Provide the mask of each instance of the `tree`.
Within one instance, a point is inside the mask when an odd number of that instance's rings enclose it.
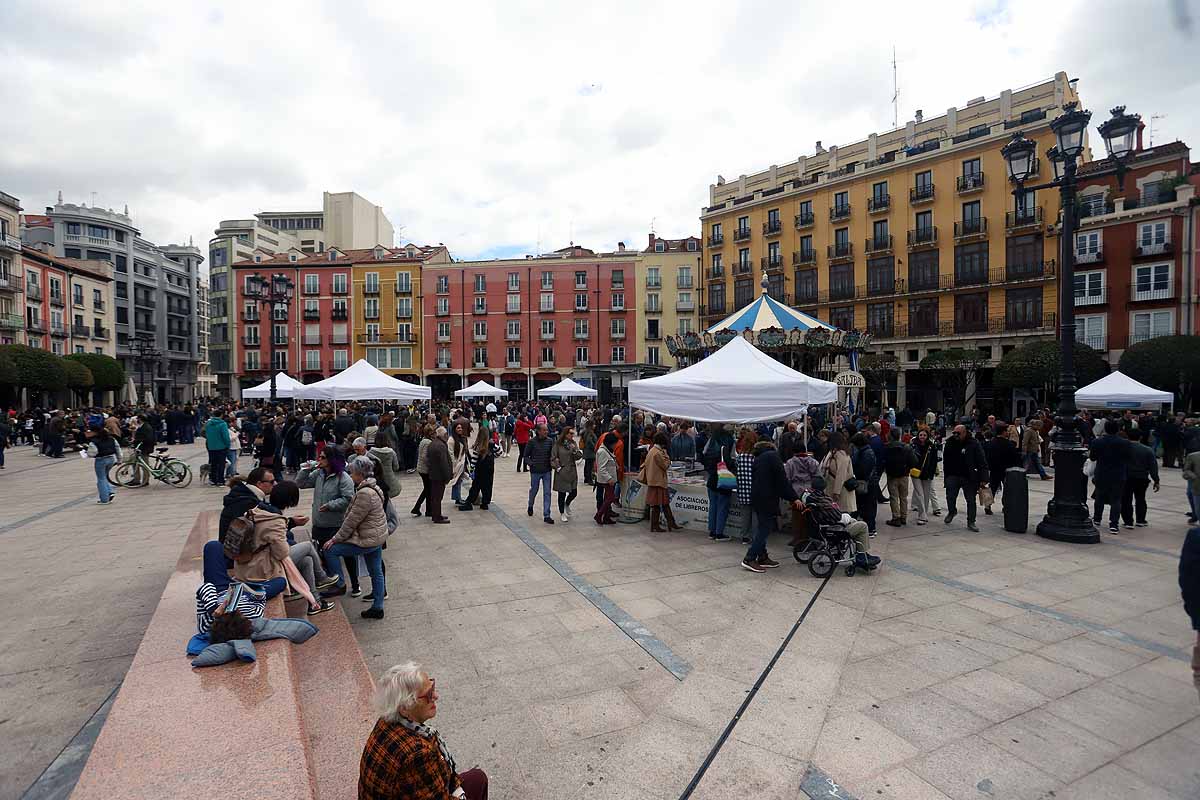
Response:
[[[1044,389],[1049,401],[1057,390],[1061,369],[1061,348],[1058,340],[1044,340],[1030,343],[1014,349],[1003,357],[994,374],[993,382],[996,387],[1014,389]],[[1076,341],[1074,345],[1074,357],[1077,387],[1085,386],[1107,375],[1110,367],[1102,354],[1083,343]]]
[[[968,388],[975,385],[978,371],[990,361],[990,355],[982,350],[965,348],[950,348],[950,349],[931,352],[919,362],[920,369],[937,373],[942,387],[950,396],[952,406],[958,410],[965,409]]]
[[[880,393],[879,397],[882,405],[882,394],[886,387],[894,381],[900,367],[898,359],[894,356],[881,353],[861,355],[858,362],[858,370],[863,376],[866,381],[868,389],[877,389]]]
[[[9,355],[17,370],[17,380],[16,385],[34,392],[44,391],[55,392],[67,388],[67,377],[63,359],[45,350],[15,344],[13,345],[0,345],[0,351]]]
[[[1133,379],[1157,389],[1172,392],[1178,396],[1180,408],[1192,409],[1193,387],[1200,379],[1200,337],[1187,335],[1156,337],[1127,348],[1119,361],[1119,370]]]
[[[19,373],[11,355],[6,352],[0,352],[0,386],[14,387],[19,386]]]
[[[89,369],[92,375],[95,389],[103,391],[108,390],[118,391],[125,386],[126,378],[125,371],[120,362],[109,356],[96,353],[77,353],[65,356],[65,360],[78,362]]]
[[[83,364],[76,360],[69,360],[64,358],[62,362],[63,367],[66,373],[66,383],[69,388],[79,390],[90,389],[94,384],[94,378],[89,368]]]

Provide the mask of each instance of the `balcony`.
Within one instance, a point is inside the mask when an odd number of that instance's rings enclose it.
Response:
[[[26,321],[25,327],[28,332],[32,334],[44,334],[48,331],[44,320],[37,318]]]
[[[583,280],[577,278],[574,287],[575,291],[586,291],[588,287],[587,288],[587,283],[586,278],[582,279]]]
[[[1011,232],[1025,228],[1039,226],[1043,223],[1043,208],[1039,206],[1032,208],[1027,208],[1014,211],[1007,211],[1005,220],[1007,231]]]
[[[970,218],[955,222],[954,227],[954,236],[956,240],[967,240],[977,238],[985,238],[987,235],[987,217],[980,217],[978,218]]]
[[[473,331],[472,336],[472,341],[479,342],[486,342],[488,339],[488,335],[486,330],[482,331]]]
[[[265,373],[269,372],[267,366],[258,361],[247,361],[244,366],[241,374],[246,375]]]
[[[304,345],[321,345],[322,337],[320,333],[315,334],[305,333],[302,340]]]
[[[682,275],[677,277],[677,289],[693,289],[693,280],[690,274],[687,275]]]
[[[895,324],[892,322],[887,322],[874,325],[868,323],[866,331],[873,337],[879,339],[890,339],[895,338]]]
[[[349,342],[349,338],[348,334],[342,333],[333,333],[330,337],[330,345],[347,345]]]
[[[810,306],[818,304],[818,293],[815,283],[809,285],[800,287],[795,296],[793,305],[798,306]]]
[[[90,336],[91,332],[91,328],[86,325],[71,325],[71,336],[86,338]]]
[[[989,320],[988,332],[992,333],[1037,331],[1044,330],[1054,331],[1056,327],[1056,315],[1052,312],[1042,312],[1026,316],[1007,316],[1003,318],[994,318]]]
[[[306,283],[302,290],[302,294],[306,296],[314,296],[319,295],[319,286],[309,285],[311,284]]]
[[[443,342],[451,342],[451,337],[450,333],[446,333],[438,332],[436,335],[436,341],[440,343]]]
[[[550,341],[556,338],[555,332],[552,330],[542,329],[540,333],[540,339],[546,341]]]
[[[733,265],[733,271],[734,275],[749,275],[752,271],[752,266],[751,262],[747,260],[748,261],[739,261]]]
[[[473,314],[487,314],[486,304],[475,303],[473,306]]]
[[[335,307],[330,310],[330,319],[336,321],[344,321],[348,319],[348,310],[345,308]]]
[[[398,332],[394,331],[379,331],[381,332],[357,334],[356,337],[357,344],[410,344],[414,342],[414,338],[411,333]]]
[[[828,298],[829,302],[852,300],[856,298],[856,287],[851,283],[832,285],[828,293]]]
[[[734,241],[737,242],[748,241],[751,237],[751,229],[748,227],[744,228],[736,228],[734,231]]]
[[[1142,281],[1129,284],[1129,303],[1172,300],[1176,297],[1175,287],[1173,281],[1162,282],[1152,281]]]
[[[26,291],[27,299],[31,301],[39,301],[43,299],[43,293],[41,288],[36,284],[26,284]]]
[[[1078,252],[1075,253],[1074,262],[1076,265],[1089,264],[1098,264],[1103,263],[1104,257],[1103,248],[1098,248],[1094,251]]]
[[[104,313],[106,309],[106,303],[102,300],[93,300],[93,310],[98,313]]]
[[[319,309],[303,309],[302,315],[304,320],[315,321],[320,319],[320,313]]]
[[[451,369],[451,362],[448,360],[438,360],[436,363],[436,368],[441,369]]]
[[[760,262],[760,268],[764,271],[781,271],[784,267],[782,256],[778,254],[761,257]]]
[[[1099,352],[1106,352],[1108,349],[1107,338],[1107,334],[1095,334],[1097,335],[1077,336],[1076,341],[1089,347]]]
[[[378,296],[380,293],[380,286],[378,282],[373,283],[365,283],[363,289],[363,294],[370,296]]]
[[[987,285],[990,281],[991,276],[988,270],[973,270],[975,271],[956,272],[953,278],[953,283],[952,288],[974,287]]]
[[[56,307],[65,307],[65,297],[60,293],[51,293],[49,299],[49,305]]]
[[[1080,220],[1092,217],[1114,213],[1115,209],[1115,205],[1111,202],[1102,202],[1096,202],[1080,203],[1077,207],[1077,215]]]
[[[907,245],[910,250],[924,249],[937,246],[938,240],[937,230],[936,226],[931,226],[907,230]]]
[[[851,205],[847,203],[848,204],[836,205],[829,208],[829,217],[830,221],[839,221],[848,219],[851,214]]]
[[[506,368],[521,368],[521,362],[518,358],[517,360],[506,360]]]
[[[540,362],[540,367],[545,368],[554,368],[555,364],[554,359],[542,359]]]
[[[890,234],[882,236],[877,236],[866,239],[865,246],[865,252],[869,255],[893,252],[893,238]]]
[[[110,332],[108,328],[102,327],[97,328],[93,328],[90,334],[93,339],[100,340],[108,340],[110,337]]]
[[[588,306],[586,300],[581,303],[577,301],[574,307],[574,311],[580,313],[588,311]]]
[[[657,296],[656,295],[654,302],[650,302],[650,298],[648,298],[644,308],[644,312],[650,314],[657,314],[662,312],[662,306]]]
[[[830,263],[838,263],[854,259],[853,258],[852,244],[847,242],[827,245],[827,257]]]
[[[910,205],[916,205],[931,202],[935,199],[935,185],[931,183],[910,187],[909,193],[910,201]]]
[[[793,265],[808,265],[816,263],[815,249],[806,249],[808,250],[794,251],[792,255],[792,261]]]
[[[647,330],[644,338],[647,340],[661,340],[662,338],[661,332],[657,330],[653,331]]]
[[[1108,303],[1108,286],[1102,286],[1100,287],[1091,287],[1081,290],[1076,288],[1074,294],[1074,306],[1079,307],[1084,306],[1103,305]]]
[[[626,338],[626,334],[624,330],[610,330],[610,339],[617,340],[623,340]]]
[[[677,299],[676,306],[676,310],[682,312],[691,312],[696,308],[693,300],[681,300]]]
[[[724,241],[724,237],[723,234],[717,233],[710,235],[707,239],[707,246],[712,247],[717,247],[722,245]]]
[[[450,315],[450,310],[448,305],[443,305],[439,304],[436,309],[435,315],[441,317]]]
[[[59,324],[51,324],[49,332],[52,337],[59,338],[66,338],[68,335],[68,329],[65,325]]]
[[[331,290],[331,294],[336,295],[344,295],[348,294],[348,287],[345,285],[339,285],[336,281]]]
[[[521,333],[519,329],[517,330],[506,330],[505,339],[508,341],[519,341],[521,338]],[[446,336],[445,339],[439,337],[438,341],[448,341],[450,336]]]
[[[782,230],[782,223],[780,220],[777,219],[764,222],[762,227],[764,236],[772,236],[779,235]]]
[[[956,180],[956,189],[958,194],[967,194],[982,191],[985,183],[983,171],[959,176]]]
[[[879,195],[875,195],[869,198],[867,203],[869,213],[878,213],[886,211],[890,208],[890,195],[886,193]]]
[[[995,269],[990,272],[989,281],[994,284],[1036,281],[1056,277],[1056,262],[1053,258],[1048,260],[1006,265],[1003,269]]]
[[[22,316],[15,314],[0,314],[0,329],[5,330],[20,330],[23,326],[24,322]]]
[[[803,212],[795,215],[795,227],[798,229],[803,229],[813,226],[815,221],[815,215],[811,212]]]
[[[262,343],[259,337],[242,336],[240,338],[240,342],[243,346],[256,348],[260,347]]]
[[[907,286],[905,279],[896,279],[889,271],[881,275],[877,276],[868,275],[868,282],[865,288],[865,297],[874,298],[906,294]],[[858,287],[856,294],[860,299],[864,294],[864,287]]]
[[[661,277],[648,276],[646,279],[646,289],[660,289],[662,285]]]
[[[1173,253],[1172,241],[1167,241],[1143,243],[1135,246],[1133,256],[1138,257],[1164,255]]]
[[[19,253],[22,248],[21,238],[7,234],[0,237],[0,248],[8,249]]]
[[[407,282],[397,282],[394,288],[395,294],[412,294],[412,285],[411,280]]]
[[[1158,332],[1150,331],[1140,332],[1131,333],[1128,337],[1128,347],[1162,336],[1175,335],[1171,332],[1161,331]]]
[[[7,292],[20,293],[22,290],[22,282],[20,278],[14,278],[6,273],[0,276],[0,292]]]
[[[241,319],[246,322],[258,322],[261,318],[257,309],[253,310],[254,311],[243,309]]]

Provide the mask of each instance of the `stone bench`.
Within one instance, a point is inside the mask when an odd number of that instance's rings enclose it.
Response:
[[[300,646],[284,640],[256,642],[257,661],[194,670],[183,650],[195,629],[195,591],[202,580],[202,548],[215,531],[216,512],[204,512],[198,516],[72,795],[78,800],[144,797],[305,798],[324,800],[356,797],[358,765],[362,747],[374,721],[371,702],[373,683],[348,621],[339,608],[313,619],[321,632]],[[288,614],[279,596],[268,603],[267,617],[280,617]],[[304,615],[304,603],[293,604],[293,616]]]

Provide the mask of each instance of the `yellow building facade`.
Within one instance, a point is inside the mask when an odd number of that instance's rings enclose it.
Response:
[[[352,362],[362,358],[389,375],[419,383],[423,377],[421,337],[422,265],[427,264],[443,264],[451,262],[445,246],[427,247],[407,245],[397,248],[380,247],[356,252],[351,267]]]
[[[677,362],[665,347],[665,337],[697,331],[703,250],[701,238],[695,236],[679,239],[666,239],[650,233],[647,248],[641,251],[638,265],[635,271],[636,291],[641,303],[642,313],[636,358],[641,363],[675,368]]]
[[[907,374],[930,352],[951,347],[977,347],[990,353],[992,366],[1014,346],[1055,333],[1059,197],[1056,189],[1014,196],[1000,149],[1016,130],[1036,141],[1042,154],[1055,142],[1049,125],[1065,103],[1078,100],[1073,82],[1060,72],[1053,79],[988,100],[980,97],[937,118],[925,119],[920,113],[904,127],[845,146],[822,148],[791,163],[710,187],[710,202],[701,215],[705,246],[700,326],[711,325],[755,299],[765,288],[774,298],[841,328],[871,332],[874,350],[896,356],[900,366],[896,403],[935,404],[936,386],[906,391]],[[1043,157],[1033,182],[1053,178],[1052,166]]]

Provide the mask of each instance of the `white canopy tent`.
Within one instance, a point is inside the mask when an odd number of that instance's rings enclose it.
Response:
[[[1103,378],[1076,391],[1075,398],[1077,407],[1088,409],[1123,409],[1158,408],[1163,404],[1173,404],[1174,397],[1171,392],[1161,391],[1145,385],[1118,371],[1114,371]]]
[[[431,399],[431,388],[403,381],[387,375],[364,360],[360,359],[338,374],[324,380],[297,388],[294,395],[297,399],[334,401],[360,399],[393,400],[410,401]]]
[[[508,396],[509,391],[498,388],[485,381],[481,380],[463,389],[454,392],[455,397],[480,397],[503,398]]]
[[[561,382],[537,391],[539,397],[561,398],[570,397],[595,397],[599,394],[597,390],[582,385],[569,378],[564,378]]]
[[[275,377],[277,391],[276,396],[282,398],[293,398],[295,390],[305,385],[283,372],[278,372]],[[242,392],[242,398],[261,399],[270,397],[270,379],[263,383]]]
[[[806,376],[763,353],[741,337],[736,337],[719,350],[690,367],[657,377],[632,381],[629,385],[630,405],[663,415],[704,422],[756,423],[800,417],[810,405],[837,402],[837,387],[835,383]]]

